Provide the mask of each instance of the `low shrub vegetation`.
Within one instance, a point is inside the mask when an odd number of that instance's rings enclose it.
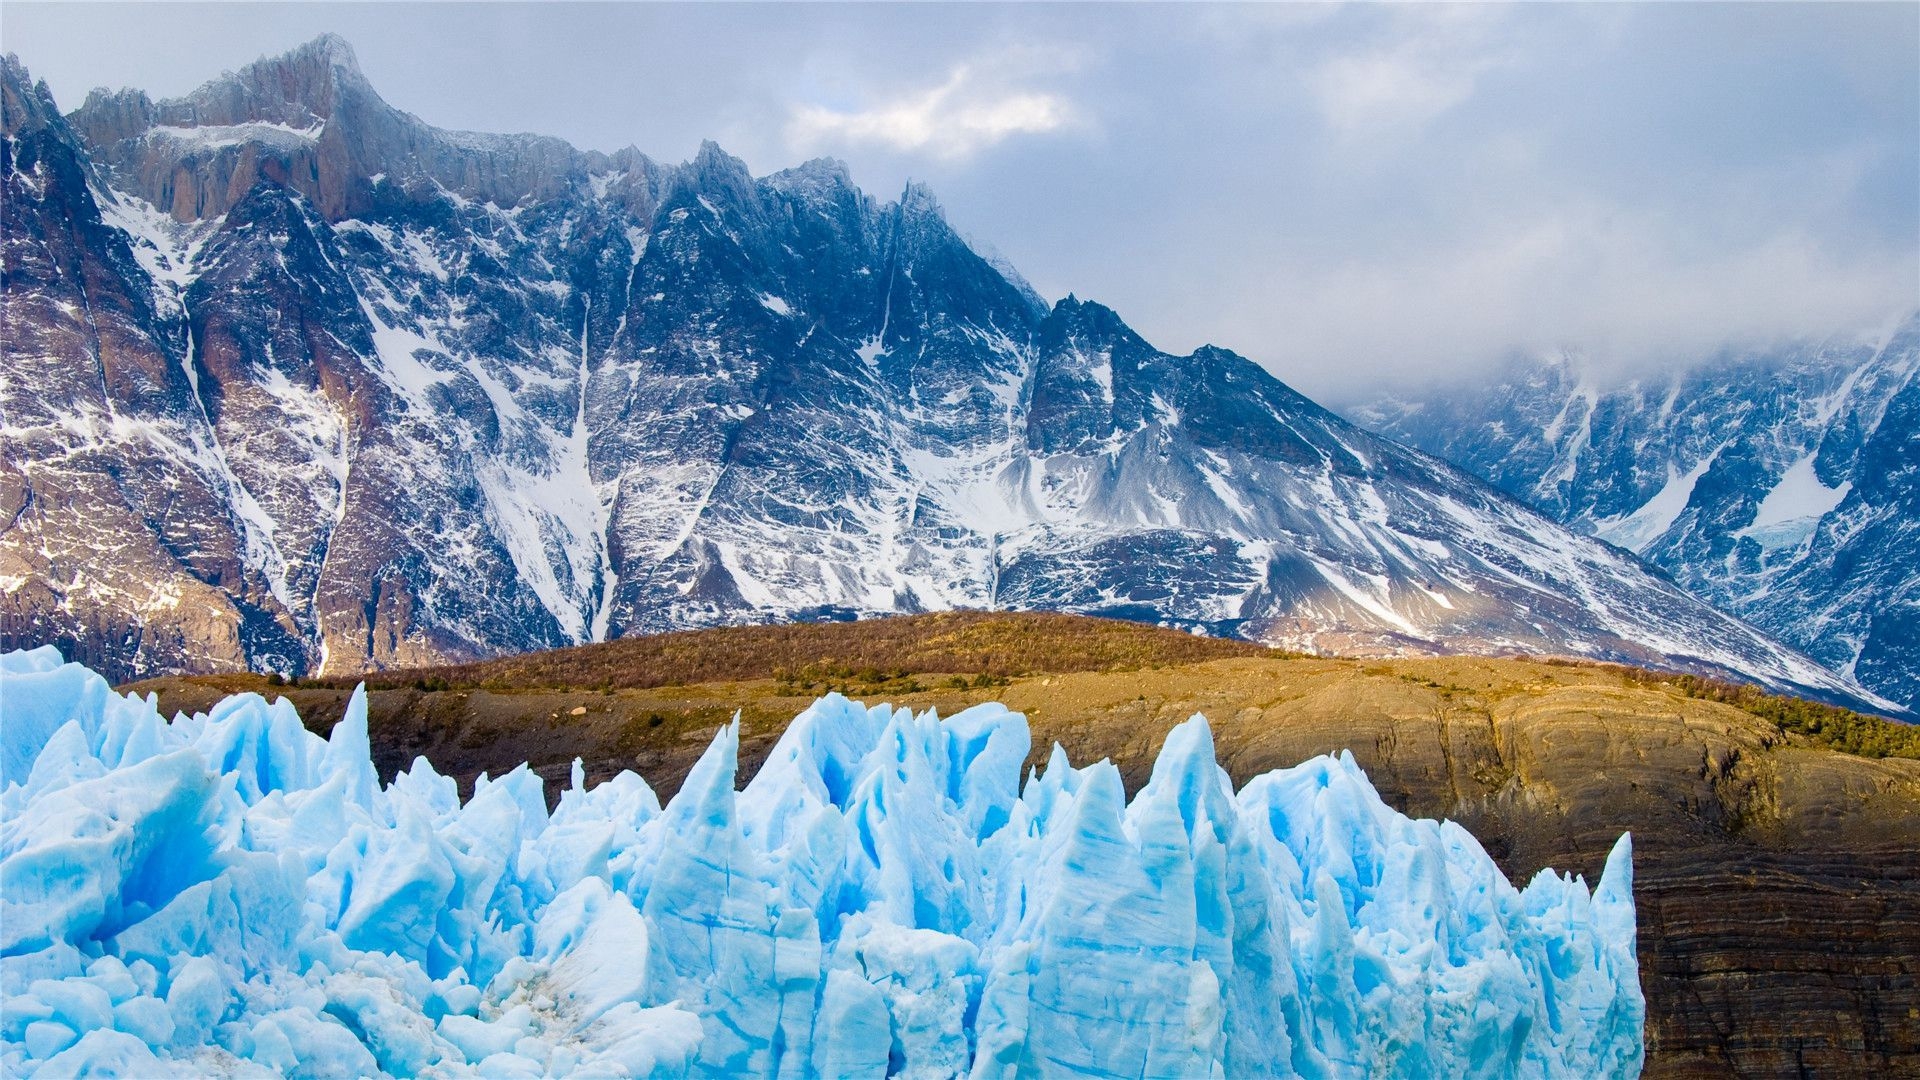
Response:
[[[346,688],[363,679],[371,689],[480,689],[501,690],[561,688],[639,689],[771,678],[792,693],[905,688],[915,676],[960,673],[996,681],[970,682],[971,687],[1002,685],[1013,677],[1031,674],[1134,670],[1235,657],[1279,657],[1287,654],[1244,640],[1205,637],[1126,621],[1057,614],[954,611],[844,622],[734,627],[646,636],[473,663],[328,679],[323,683]]]
[[[1821,746],[1862,757],[1920,759],[1920,726],[1864,714],[1842,707],[1771,693],[1755,686],[1691,674],[1677,675],[1618,665],[1592,665],[1556,660],[1548,662],[1570,666],[1591,666],[1616,672],[1628,681],[1641,685],[1670,687],[1688,697],[1727,704],[1774,723],[1782,732],[1800,735]]]
[[[1773,722],[1783,731],[1803,735],[1820,744],[1847,753],[1874,758],[1892,757],[1920,759],[1920,727],[1803,699],[1770,694],[1752,686],[1688,675],[1669,679],[1690,697],[1706,699],[1728,704]]]

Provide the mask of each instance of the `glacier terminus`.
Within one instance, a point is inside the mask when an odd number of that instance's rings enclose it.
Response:
[[[738,723],[722,729],[667,805],[631,771],[588,789],[580,769],[550,809],[540,778],[524,767],[477,783],[467,800],[422,758],[383,786],[370,760],[364,691],[326,739],[308,731],[290,703],[246,693],[173,720],[50,647],[0,656],[0,989],[5,989],[0,1071],[10,1076],[135,1075],[1174,1077],[1636,1076],[1644,1059],[1630,839],[1622,835],[1596,888],[1545,869],[1519,890],[1458,824],[1406,818],[1383,802],[1349,755],[1318,757],[1232,788],[1200,715],[1168,732],[1149,780],[1129,801],[1113,764],[1071,765],[1061,747],[1021,778],[1032,748],[1025,717],[989,703],[944,718],[827,695],[794,718],[759,772],[737,791]]]

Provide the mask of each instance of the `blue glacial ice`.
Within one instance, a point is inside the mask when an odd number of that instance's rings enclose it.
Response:
[[[956,1076],[1242,1077],[1609,1076],[1638,1074],[1643,1054],[1629,839],[1622,836],[1596,889],[1546,870],[1518,891],[1460,826],[1406,818],[1384,804],[1349,755],[1316,758],[1232,789],[1200,716],[1169,733],[1148,783],[1129,803],[1112,764],[1072,768],[1061,749],[1021,783],[1031,740],[1023,717],[988,704],[943,719],[826,696],[796,718],[753,780],[736,792],[737,727],[722,728],[667,807],[631,772],[588,789],[579,769],[551,812],[531,770],[480,780],[467,801],[422,759],[383,788],[371,764],[362,694],[326,740],[306,731],[290,703],[238,694],[201,715],[161,718],[153,700],[116,695],[99,676],[47,649],[0,656],[0,1016],[0,1075]]]

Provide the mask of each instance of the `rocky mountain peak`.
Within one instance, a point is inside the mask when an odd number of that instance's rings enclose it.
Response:
[[[288,56],[311,57],[323,61],[332,67],[341,69],[356,76],[362,75],[354,49],[346,39],[332,32],[325,32],[292,52]]]
[[[69,120],[80,137],[90,145],[106,145],[142,135],[156,123],[154,103],[144,91],[128,88],[116,90],[100,87],[91,91],[80,108],[69,114]]]
[[[675,187],[677,191],[724,204],[744,208],[756,205],[757,198],[751,173],[743,160],[728,153],[712,140],[705,140],[696,156],[677,173]]]
[[[899,204],[903,212],[911,216],[925,216],[938,217],[944,220],[944,211],[932,189],[922,181],[910,180],[905,183]]]
[[[855,189],[847,163],[834,158],[822,157],[768,175],[764,181],[777,190],[819,202],[832,201]]]
[[[48,126],[59,115],[50,92],[44,82],[35,83],[25,67],[15,54],[9,53],[0,58],[0,116],[4,122],[4,130],[7,137],[16,138]]]
[[[388,104],[366,79],[349,44],[337,35],[325,34],[287,53],[265,58],[207,83],[183,98],[152,102],[140,91],[97,91],[69,118],[95,161],[114,175],[116,189],[138,195],[181,222],[220,217],[261,181],[287,187],[307,197],[328,221],[339,221],[371,210],[375,177],[388,177],[405,188],[443,188],[463,197],[509,207],[535,194],[550,195],[566,187],[574,174],[608,166],[606,155],[583,154],[560,139],[533,135],[508,135],[440,130]]]
[[[295,123],[300,120],[330,120],[342,109],[351,94],[364,93],[380,100],[361,70],[351,45],[339,35],[328,33],[277,57],[262,57],[246,67],[203,85],[186,99],[198,124],[234,124],[254,121]]]
[[[1052,306],[1049,317],[1043,325],[1042,335],[1100,340],[1105,339],[1128,339],[1129,344],[1140,340],[1115,311],[1097,302],[1080,299],[1072,292]]]

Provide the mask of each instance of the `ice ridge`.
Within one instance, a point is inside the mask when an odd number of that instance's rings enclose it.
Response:
[[[237,694],[203,714],[163,719],[154,699],[115,694],[100,676],[46,648],[0,656],[0,1072],[9,1075],[432,1075],[1341,1077],[1637,1075],[1643,1056],[1629,838],[1620,838],[1597,888],[1547,870],[1516,890],[1468,832],[1451,823],[1408,819],[1384,804],[1349,755],[1316,758],[1232,789],[1199,715],[1169,732],[1148,784],[1129,802],[1111,763],[1072,768],[1061,748],[1020,782],[1031,741],[1024,717],[991,703],[945,718],[827,695],[796,717],[753,780],[737,791],[738,725],[722,729],[666,808],[633,772],[588,788],[579,767],[551,813],[530,769],[479,780],[467,801],[422,758],[383,787],[370,762],[364,692],[326,740],[307,731],[290,703]]]

